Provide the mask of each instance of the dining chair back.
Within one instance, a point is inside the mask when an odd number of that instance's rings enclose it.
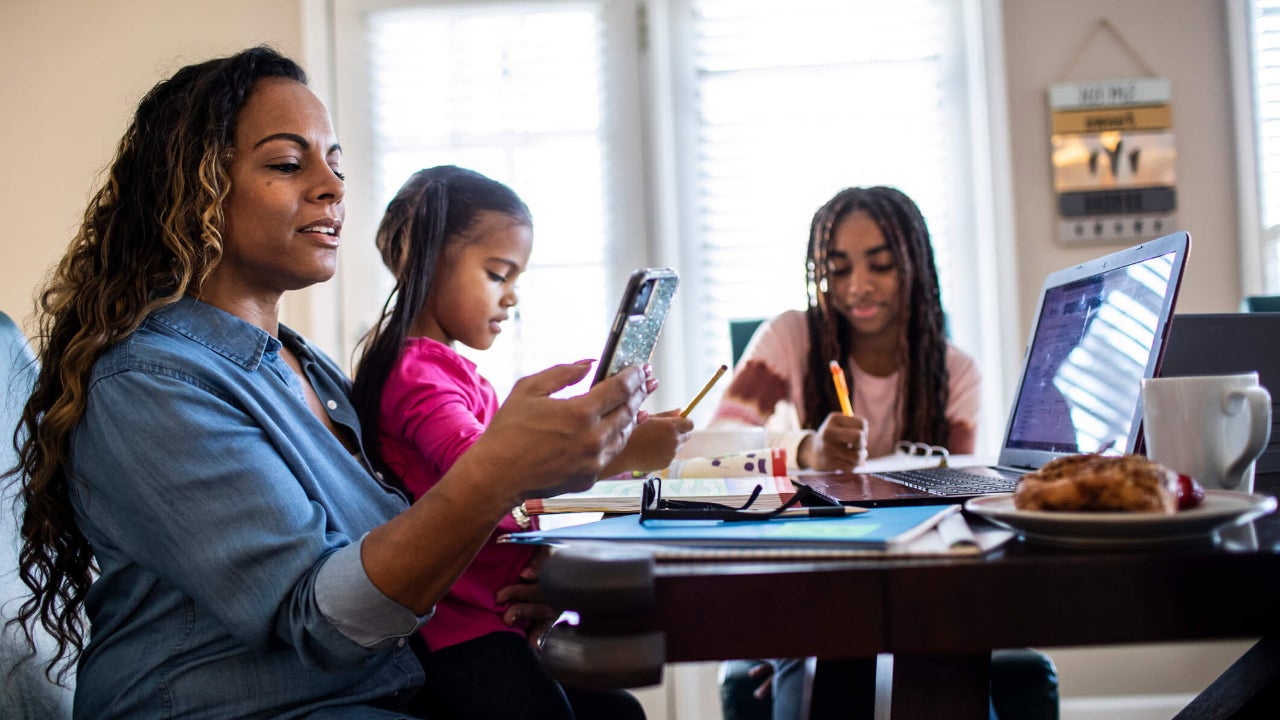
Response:
[[[18,484],[15,476],[3,476],[0,480],[0,717],[9,720],[53,720],[71,717],[73,675],[62,686],[45,677],[45,667],[53,639],[41,631],[35,632],[36,650],[34,656],[20,627],[7,625],[29,593],[17,575],[18,531],[21,507],[17,499]],[[16,467],[18,461],[14,440],[22,409],[32,389],[38,370],[37,361],[21,329],[4,313],[0,311],[0,474],[7,473]]]

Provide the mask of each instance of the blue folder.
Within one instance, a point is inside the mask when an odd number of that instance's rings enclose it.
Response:
[[[883,548],[909,542],[935,526],[942,518],[960,510],[958,505],[876,507],[862,513],[836,518],[785,517],[760,521],[648,520],[641,525],[637,515],[619,516],[585,524],[553,529],[513,533],[504,537],[505,542],[540,544],[556,544],[572,541],[614,541],[664,544],[730,547]]]

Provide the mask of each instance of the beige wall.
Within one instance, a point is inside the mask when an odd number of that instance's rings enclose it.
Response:
[[[1224,6],[1217,0],[1003,0],[1003,10],[1017,264],[1020,338],[1024,343],[1041,284],[1047,274],[1125,245],[1068,246],[1058,242],[1049,148],[1047,88],[1057,82],[1142,77],[1149,74],[1109,32],[1098,33],[1066,77],[1061,76],[1100,19],[1107,18],[1156,74],[1171,79],[1173,126],[1178,153],[1178,227],[1191,233],[1193,244],[1177,309],[1189,312],[1233,311],[1239,307],[1241,291],[1231,85]],[[1227,642],[1096,649],[1049,649],[1059,667],[1064,697],[1084,695],[1196,693],[1241,654],[1250,643]]]
[[[1173,123],[1177,151],[1178,227],[1191,233],[1193,244],[1177,309],[1190,312],[1234,311],[1239,305],[1241,292],[1231,86],[1225,14],[1221,0],[1004,0],[1003,6],[1017,257],[1020,279],[1017,298],[1022,312],[1017,325],[1025,336],[1041,283],[1048,273],[1125,245],[1067,246],[1057,241],[1049,151],[1047,91],[1060,77],[1100,19],[1106,17],[1158,75],[1171,79]],[[1147,72],[1110,33],[1099,33],[1064,80],[1081,81],[1147,76]]]
[[[0,125],[0,154],[6,169],[0,176],[0,216],[6,225],[0,239],[0,309],[24,324],[33,311],[33,293],[48,269],[60,257],[76,227],[101,170],[105,168],[138,100],[153,84],[183,65],[264,42],[296,56],[301,46],[302,29],[300,0],[219,0],[215,2],[177,2],[167,0],[6,0],[0,3],[0,100],[4,109]]]

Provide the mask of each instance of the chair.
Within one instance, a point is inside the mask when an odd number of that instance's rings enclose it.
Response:
[[[1242,310],[1246,312],[1280,312],[1280,295],[1256,295],[1244,297],[1242,301]]]
[[[72,689],[55,684],[46,678],[44,670],[52,640],[39,631],[36,635],[37,652],[35,657],[28,657],[29,648],[19,628],[3,628],[3,624],[14,616],[28,590],[17,575],[18,524],[17,482],[6,478],[0,485],[0,717],[10,720],[46,720],[71,717]],[[17,456],[12,442],[22,408],[32,388],[37,372],[36,359],[21,331],[8,316],[0,312],[0,404],[0,472],[6,472],[17,465]]]
[[[744,352],[750,340],[764,319],[756,318],[754,319],[736,319],[729,322],[732,364],[736,367]]]
[[[998,720],[1056,720],[1060,717],[1058,680],[1056,668],[1048,656],[1030,649],[993,650],[991,669],[991,718]],[[772,720],[771,702],[758,700],[751,693],[760,683],[746,674],[758,661],[748,660],[735,660],[722,663],[720,671],[720,698],[723,717],[727,720]],[[828,681],[825,691],[818,691],[815,677],[814,713],[825,717],[844,713],[848,708],[850,678],[868,669],[853,672],[840,666],[846,664],[838,661],[834,665],[834,687]],[[865,704],[874,698],[874,694],[857,701]]]

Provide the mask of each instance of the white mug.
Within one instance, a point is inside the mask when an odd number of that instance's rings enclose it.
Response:
[[[1154,378],[1142,380],[1144,434],[1148,457],[1177,472],[1191,476],[1207,489],[1231,490],[1252,493],[1254,483],[1254,463],[1266,447],[1271,429],[1271,398],[1266,388],[1260,386],[1256,372],[1239,374]]]

